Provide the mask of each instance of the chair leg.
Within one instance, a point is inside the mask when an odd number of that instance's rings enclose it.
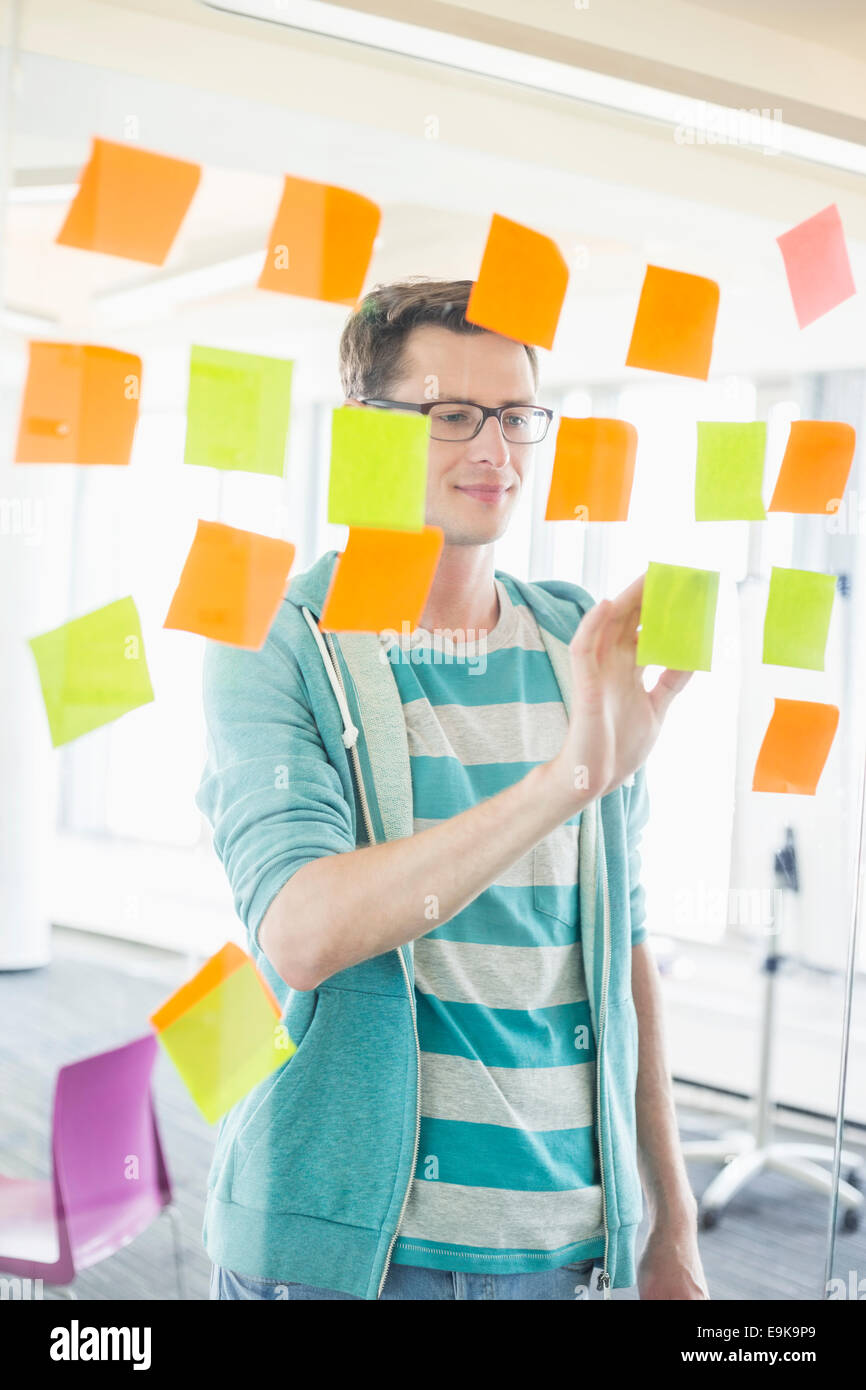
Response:
[[[186,1294],[183,1270],[182,1245],[182,1237],[179,1212],[176,1206],[173,1202],[167,1205],[164,1210],[168,1217],[171,1225],[175,1266],[179,1301],[186,1301]]]

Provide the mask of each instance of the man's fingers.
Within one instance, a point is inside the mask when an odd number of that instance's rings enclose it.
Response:
[[[582,656],[587,661],[591,672],[597,674],[600,661],[600,646],[609,617],[609,601],[603,600],[594,605],[580,620],[570,645],[573,652]]]
[[[646,577],[645,573],[640,575],[614,600],[602,600],[593,605],[579,622],[570,644],[571,650],[583,658],[590,674],[597,676],[607,654],[613,644],[625,641],[632,649],[632,654],[636,659],[636,648],[639,640],[638,623]],[[647,693],[657,718],[661,722],[676,695],[684,689],[695,672],[666,668],[658,678],[655,684]],[[646,666],[638,665],[635,659],[635,673],[642,683]]]
[[[648,692],[649,697],[658,719],[662,720],[674,698],[687,684],[695,672],[665,669],[659,677],[656,683]]]
[[[646,578],[646,571],[636,577],[612,602],[615,608],[631,612],[636,602],[639,609],[641,601]]]
[[[577,628],[571,645],[590,656],[595,670],[603,664],[612,646],[625,640],[635,645],[638,639],[637,629],[642,602],[646,574],[642,573],[614,599],[605,599],[596,603],[582,619]]]
[[[642,573],[611,602],[611,616],[616,626],[616,640],[622,640],[637,636],[637,630],[642,603],[646,574]]]
[[[642,604],[646,573],[642,573],[630,584],[611,602],[613,611],[618,619],[630,619],[639,613]]]

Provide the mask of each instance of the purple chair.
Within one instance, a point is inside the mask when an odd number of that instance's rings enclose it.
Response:
[[[165,1211],[171,1220],[179,1298],[184,1298],[179,1227],[153,1106],[151,1078],[158,1045],[153,1033],[120,1047],[59,1069],[55,1091],[52,1142],[53,1176],[49,1181],[0,1177],[0,1271],[60,1286],[71,1284],[78,1271],[94,1265],[128,1244]]]

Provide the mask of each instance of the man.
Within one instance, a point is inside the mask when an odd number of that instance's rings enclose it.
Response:
[[[637,843],[647,812],[644,764],[668,707],[691,673],[665,671],[649,692],[634,661],[643,575],[614,600],[597,603],[574,583],[525,583],[494,569],[494,543],[505,532],[552,414],[536,404],[537,364],[533,348],[470,325],[463,317],[472,283],[418,281],[376,288],[349,319],[341,339],[341,376],[347,407],[424,412],[431,420],[425,520],[444,532],[443,551],[415,634],[322,634],[317,625],[337,557],[332,551],[292,582],[265,645],[258,654],[209,643],[204,667],[209,756],[197,801],[210,820],[254,957],[283,1005],[283,1020],[299,1051],[223,1119],[211,1172],[204,1232],[215,1298],[563,1299],[603,1290],[635,1283],[634,1241],[642,1216],[640,1169],[653,1221],[637,1279],[641,1298],[707,1299],[696,1237],[696,1207],[682,1159],[663,1044],[658,976],[645,935]]]

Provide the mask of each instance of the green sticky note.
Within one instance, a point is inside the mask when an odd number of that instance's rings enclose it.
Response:
[[[293,363],[288,360],[193,345],[191,353],[184,463],[283,477],[289,417]]]
[[[247,964],[232,973],[159,1033],[159,1040],[171,1058],[193,1099],[209,1123],[214,1123],[255,1086],[287,1061],[297,1049],[289,1038],[287,1047],[280,1035],[279,1019],[275,1017],[252,966]]]
[[[427,416],[367,407],[338,407],[333,412],[327,522],[365,528],[404,530],[422,530],[425,523],[425,509],[429,423]]]
[[[836,575],[773,566],[771,573],[764,627],[763,663],[783,665],[824,671],[824,656],[836,586]]]
[[[35,657],[53,745],[57,747],[118,718],[129,711],[153,700],[154,695],[147,667],[139,617],[133,598],[127,597],[29,640]]]
[[[766,520],[766,514],[762,498],[766,433],[766,422],[702,422],[697,423],[697,459],[695,483],[695,519],[699,521],[732,520]]]
[[[715,618],[720,572],[654,562],[650,562],[644,584],[636,658],[637,665],[658,665],[681,671],[711,669]]]

